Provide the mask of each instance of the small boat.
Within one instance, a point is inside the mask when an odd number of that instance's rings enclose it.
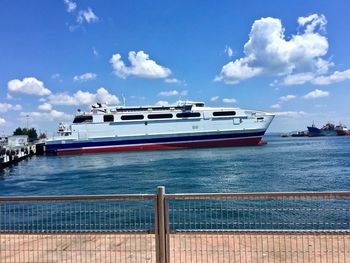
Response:
[[[335,127],[335,128],[337,135],[341,136],[346,135],[350,135],[350,132],[345,125],[339,124],[339,125]]]
[[[309,137],[324,136],[333,136],[337,135],[337,133],[335,129],[335,125],[331,123],[328,123],[321,128],[321,129],[316,127],[313,123],[312,126],[308,126]]]

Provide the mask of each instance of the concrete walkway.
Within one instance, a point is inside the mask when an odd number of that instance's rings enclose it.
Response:
[[[209,263],[220,262],[288,262],[292,263],[305,262],[350,262],[350,234],[253,234],[203,234],[173,234],[169,236],[170,262],[176,263],[189,262],[205,262]],[[0,234],[0,263],[15,262],[76,262],[89,263],[94,262],[99,263],[116,262],[121,263],[128,262],[132,263],[155,262],[155,239],[153,234],[60,234],[54,235],[42,234],[29,234],[25,235],[9,234]]]

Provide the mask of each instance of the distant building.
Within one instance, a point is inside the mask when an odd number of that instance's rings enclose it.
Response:
[[[7,144],[7,136],[0,136],[0,145],[4,145]]]
[[[27,146],[28,144],[28,136],[26,135],[13,135],[15,136],[11,136],[7,137],[8,145],[8,146],[13,147],[18,147]]]

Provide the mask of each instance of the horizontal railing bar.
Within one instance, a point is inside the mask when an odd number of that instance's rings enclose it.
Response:
[[[49,231],[37,232],[33,231],[29,232],[17,231],[7,231],[9,232],[4,231],[0,231],[0,235],[106,235],[110,234],[113,235],[138,234],[155,234],[154,230],[127,230],[123,231],[61,231],[63,232],[57,231]]]
[[[98,201],[109,200],[144,200],[155,199],[157,195],[151,194],[133,194],[129,195],[80,195],[58,196],[25,196],[17,197],[19,196],[8,197],[0,196],[0,203],[3,202],[35,202],[58,201],[95,201],[100,200]]]
[[[257,199],[280,198],[305,198],[303,197],[310,198],[350,198],[350,192],[265,192],[261,193],[260,191],[256,193],[191,193],[185,194],[187,193],[177,194],[166,194],[165,198],[169,200],[170,199],[182,200],[191,199],[189,200],[196,199]]]
[[[262,230],[254,229],[248,230],[250,229],[244,230],[223,230],[219,229],[199,230],[194,229],[192,230],[170,230],[169,234],[243,234],[247,233],[252,234],[294,234],[292,233],[299,234],[350,234],[350,230],[335,230],[331,229],[319,230],[297,230],[299,229],[293,230]]]
[[[184,199],[182,200],[190,199],[245,199],[254,198],[258,199],[269,198],[301,198],[305,197],[312,198],[350,198],[350,192],[266,192],[260,193],[255,193],[189,193],[169,194],[165,194],[165,199]],[[157,195],[151,194],[131,194],[129,195],[80,195],[58,196],[7,196],[9,197],[0,196],[0,202],[34,202],[57,201],[85,201],[108,200],[136,200],[155,199]]]

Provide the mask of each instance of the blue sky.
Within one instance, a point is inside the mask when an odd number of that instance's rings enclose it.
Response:
[[[342,122],[350,126],[349,103],[350,70],[349,35],[350,30],[349,1],[131,1],[63,0],[51,1],[47,0],[27,1],[2,0],[0,12],[0,133],[10,133],[18,126],[25,126],[28,118],[29,125],[52,134],[59,122],[71,120],[77,108],[88,110],[90,104],[97,100],[111,104],[122,103],[124,95],[127,105],[147,105],[173,103],[180,99],[203,101],[208,105],[243,107],[275,112],[277,116],[269,131],[280,131],[301,130],[314,121],[319,126],[328,121]]]

